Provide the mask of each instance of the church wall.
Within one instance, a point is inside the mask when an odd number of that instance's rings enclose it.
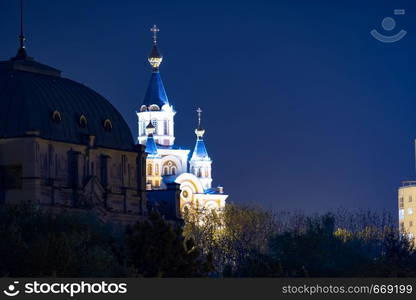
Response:
[[[22,167],[21,187],[13,189],[1,189],[0,200],[9,202],[25,200],[53,206],[71,207],[91,207],[100,205],[109,212],[131,214],[143,214],[146,208],[144,189],[144,165],[145,157],[142,147],[140,153],[103,148],[90,147],[86,145],[79,145],[47,140],[37,137],[26,137],[11,139],[0,139],[0,166],[7,166],[14,165]]]
[[[6,199],[13,199],[36,200],[39,195],[39,190],[37,187],[37,176],[35,162],[35,156],[36,152],[35,145],[28,140],[30,139],[16,139],[0,139],[0,165],[3,170],[1,177],[3,182],[0,186],[0,203],[6,201]],[[9,169],[13,167],[16,171],[11,174],[7,175]],[[5,180],[7,176],[9,179]],[[8,183],[3,181],[8,181]]]

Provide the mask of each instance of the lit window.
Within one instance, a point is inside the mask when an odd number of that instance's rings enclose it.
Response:
[[[157,124],[158,126],[157,120],[152,120],[152,125],[153,125],[155,129],[155,133],[157,134],[158,130]]]
[[[52,116],[52,120],[57,123],[59,123],[62,119],[60,112],[58,110],[54,110],[56,111],[53,111]]]
[[[110,119],[106,119],[103,124],[104,129],[107,131],[111,131],[112,129],[112,123]]]
[[[399,220],[402,220],[404,217],[404,211],[405,210],[401,209],[399,211]]]
[[[152,175],[152,166],[150,163],[148,166],[148,175]]]
[[[408,215],[412,215],[413,213],[413,209],[412,208],[408,208],[407,213]]]
[[[403,197],[400,197],[399,200],[399,208],[403,208],[404,206],[404,201]]]

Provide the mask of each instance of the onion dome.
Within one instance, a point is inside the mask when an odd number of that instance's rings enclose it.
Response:
[[[154,131],[155,133],[155,128],[153,125],[151,121],[149,121],[149,123],[146,127],[146,133],[148,136],[146,142],[146,147],[145,151],[148,155],[157,156],[158,156],[157,146],[153,137]]]
[[[157,32],[161,31],[156,27],[158,26],[155,25],[149,30],[153,32],[153,44],[151,52],[148,58],[148,61],[152,67],[154,71],[156,71],[160,68],[159,67],[163,60],[163,57],[159,51],[157,47]]]
[[[148,125],[147,125],[145,130],[147,135],[153,135],[155,131],[155,128],[151,121],[150,120]]]
[[[142,106],[150,107],[152,105],[157,105],[159,111],[163,105],[168,104],[169,106],[169,102],[159,71],[159,67],[163,59],[163,58],[158,49],[157,44],[157,33],[159,30],[155,25],[150,29],[153,33],[153,43],[152,50],[148,58],[148,60],[153,70],[145,95]]]
[[[197,110],[198,116],[198,125],[195,131],[197,138],[193,154],[191,159],[194,160],[208,160],[210,159],[207,152],[205,144],[203,138],[205,131],[202,127],[201,124],[201,117],[202,111],[199,107]]]

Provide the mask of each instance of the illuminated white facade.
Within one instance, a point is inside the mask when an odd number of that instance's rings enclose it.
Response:
[[[201,209],[222,209],[228,196],[224,194],[222,187],[212,188],[212,161],[207,152],[203,138],[205,131],[201,126],[201,114],[202,110],[198,109],[198,126],[195,130],[196,144],[190,160],[189,158],[190,150],[177,147],[174,143],[175,139],[174,132],[174,117],[176,113],[173,107],[169,102],[159,71],[163,58],[158,50],[156,36],[158,30],[155,25],[151,30],[153,31],[153,47],[148,60],[152,68],[152,74],[144,100],[137,113],[138,121],[138,142],[146,147],[146,151],[148,155],[146,163],[146,189],[151,190],[162,190],[167,188],[166,184],[174,182],[180,185],[180,209],[190,206]]]
[[[155,128],[154,138],[157,144],[160,144],[166,146],[173,146],[175,138],[174,135],[174,122],[173,120],[176,113],[171,105],[165,103],[160,109],[158,105],[154,104],[149,107],[143,104],[138,113],[137,111],[138,121],[138,142],[141,144],[145,144],[147,138],[146,127],[151,119],[153,124]]]
[[[416,235],[416,181],[404,181],[402,185],[398,191],[398,197],[399,219],[399,228],[400,232],[407,235],[412,240]]]

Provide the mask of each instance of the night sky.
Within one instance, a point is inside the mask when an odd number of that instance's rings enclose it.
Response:
[[[25,30],[28,54],[41,62],[62,70],[64,76],[89,86],[110,100],[126,119],[135,137],[137,129],[135,112],[142,102],[151,71],[146,59],[151,49],[150,27],[156,23],[160,29],[158,46],[164,56],[161,73],[170,100],[177,112],[175,120],[176,144],[193,149],[195,138],[193,131],[196,124],[195,109],[200,106],[204,111],[203,122],[208,152],[214,161],[213,167],[214,185],[222,184],[233,202],[257,204],[270,208],[289,210],[300,209],[308,212],[332,210],[339,208],[387,209],[395,214],[397,205],[397,189],[402,180],[415,179],[414,142],[416,135],[416,1],[249,1],[99,1],[73,0],[69,1],[25,0]],[[0,4],[0,57],[3,61],[16,54],[19,21],[17,1],[3,0]],[[382,18],[391,16],[398,22],[391,32],[396,33],[401,29],[408,31],[407,37],[397,43],[387,44],[375,40],[369,33],[373,28],[387,35],[381,26]],[[393,9],[407,9],[404,16],[393,16]]]

